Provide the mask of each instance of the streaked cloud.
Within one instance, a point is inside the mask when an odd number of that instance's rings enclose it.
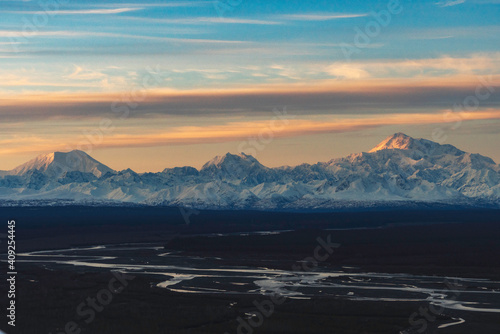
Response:
[[[449,95],[455,89],[461,90],[461,86],[468,87],[473,86],[478,80],[478,76],[500,75],[500,53],[481,53],[459,57],[444,56],[437,58],[413,59],[390,59],[355,61],[280,63],[264,66],[237,66],[226,64],[214,68],[200,63],[198,67],[189,67],[166,64],[167,68],[161,69],[161,75],[164,80],[158,88],[164,88],[168,95],[173,92],[196,96],[204,85],[217,87],[217,95],[221,94],[231,99],[234,92],[237,96],[243,92],[256,92],[263,95],[267,92],[270,96],[274,94],[323,94],[327,92],[334,95],[343,91],[343,87],[357,86],[368,93],[376,88],[373,84],[374,80],[380,80],[382,86],[390,82],[394,84],[393,92],[387,87],[389,96],[395,95],[401,87],[411,87],[416,84],[426,81],[440,89],[450,87]],[[83,66],[81,63],[63,67],[54,65],[50,67],[34,68],[30,72],[7,68],[0,69],[0,93],[15,92],[15,87],[21,87],[23,81],[30,87],[40,86],[32,91],[43,91],[45,86],[61,87],[59,91],[69,91],[76,87],[81,87],[83,73],[88,76],[92,73],[106,73],[109,80],[120,84],[114,86],[115,92],[125,91],[136,84],[137,77],[129,75],[132,69],[123,68],[111,72],[100,66]],[[128,36],[124,38],[157,41],[189,45],[192,49],[199,46],[205,54],[222,55],[234,54],[271,55],[277,52],[285,52],[290,55],[315,55],[308,47],[281,46],[263,47],[256,43],[247,42],[188,39],[175,39],[155,37]],[[90,81],[85,93],[98,92],[103,88],[99,85],[93,86]],[[0,47],[0,56],[5,48],[5,56],[12,55],[8,47]],[[70,76],[79,66],[85,70],[74,76]],[[9,77],[22,77],[22,80],[8,80]],[[205,89],[203,96],[210,95],[210,89]],[[47,95],[55,94],[54,100],[58,99],[56,90]],[[24,89],[24,95],[29,95],[30,90]],[[30,52],[23,52],[22,56],[29,56]],[[157,67],[162,68],[165,63],[161,62]],[[55,71],[59,72],[57,76],[50,75]],[[159,97],[164,92],[157,92]],[[78,93],[73,96],[78,100]],[[142,69],[135,67],[134,71]],[[60,71],[66,72],[61,76]],[[339,101],[344,99],[338,96]],[[101,100],[98,96],[96,102]]]
[[[124,5],[128,6],[149,7],[165,7],[169,8],[182,7],[189,7],[210,6],[214,6],[215,0],[198,1],[194,0],[187,0],[185,1],[170,1],[163,3],[139,3],[141,2],[135,3],[101,3],[100,5],[104,7],[106,6],[109,7],[124,6]]]
[[[104,15],[117,14],[135,11],[145,9],[140,7],[129,7],[127,8],[101,9],[90,9],[68,10],[63,10],[41,11],[0,11],[0,12],[14,14],[31,14],[36,15],[43,14],[52,16],[55,15]]]
[[[193,19],[179,19],[177,23],[203,23],[226,24],[238,24],[261,25],[275,25],[282,24],[282,22],[267,20],[254,19],[234,18],[230,18],[222,17],[218,18],[212,17],[200,17]]]
[[[200,44],[243,44],[247,41],[231,40],[204,39],[198,38],[183,38],[167,37],[144,35],[137,35],[116,33],[89,31],[31,31],[27,32],[20,30],[15,31],[7,30],[0,30],[0,37],[14,38],[18,40],[25,40],[34,37],[47,37],[52,38],[57,37],[61,37],[65,38],[70,37],[99,37],[122,38],[135,39],[152,40],[181,43]],[[6,43],[11,44],[20,44],[16,41],[13,43]]]
[[[334,64],[327,67],[326,70],[328,73],[336,77],[344,78],[349,79],[358,79],[367,78],[371,76],[367,71],[359,66],[354,66],[347,64]]]
[[[8,37],[6,38],[13,37],[25,38],[34,37],[68,37],[87,36],[91,35],[98,36],[106,36],[111,34],[99,33],[86,32],[70,31],[33,31],[11,30],[0,30],[0,37]],[[13,43],[7,42],[5,44],[11,44]],[[16,44],[20,44],[17,41]]]
[[[377,78],[398,77],[402,76],[406,77],[421,76],[436,77],[463,74],[485,74],[500,73],[500,53],[495,52],[493,53],[477,54],[461,57],[444,56],[437,58],[415,59],[371,60],[352,62],[337,62],[330,65],[325,70],[332,75],[352,79],[357,79],[371,77]]]
[[[264,84],[221,89],[197,89],[183,90],[168,88],[161,88],[149,90],[146,97],[134,108],[126,108],[126,99],[135,90],[105,93],[54,93],[38,91],[21,94],[5,94],[0,102],[0,122],[10,122],[25,119],[87,119],[117,116],[113,109],[123,108],[130,109],[130,117],[136,119],[177,115],[185,117],[211,117],[245,115],[266,115],[276,106],[285,105],[299,115],[343,115],[355,113],[361,115],[381,113],[389,114],[400,113],[410,113],[416,110],[426,110],[430,112],[444,108],[452,108],[454,103],[462,102],[466,97],[474,94],[478,85],[482,85],[480,77],[473,75],[454,75],[456,76],[373,79],[338,79],[280,84]],[[487,100],[481,102],[481,108],[500,107],[500,95],[492,94]],[[500,90],[500,75],[483,76],[482,79],[496,91]],[[31,83],[21,76],[6,79],[8,86],[17,84],[29,87]],[[207,76],[224,76],[223,72],[207,72]],[[75,75],[83,73],[77,70]],[[92,72],[86,75],[95,76]]]
[[[120,17],[121,20],[133,21],[137,21],[149,23],[166,24],[198,25],[215,24],[231,24],[254,25],[279,25],[284,23],[277,20],[254,19],[252,18],[220,17],[196,17],[174,18],[149,18],[126,16],[128,17]]]
[[[117,129],[112,133],[106,136],[95,148],[119,148],[150,147],[172,145],[189,145],[213,143],[233,142],[257,137],[263,131],[269,131],[270,123],[269,119],[260,121],[234,122],[203,126],[183,126],[171,128],[167,131],[156,132],[149,130],[141,134],[131,133],[126,133],[126,129]],[[289,119],[277,120],[272,124],[275,128],[273,138],[287,138],[329,133],[343,133],[395,125],[399,126],[452,123],[456,119],[444,117],[442,112],[430,114],[413,113],[409,114],[375,115],[367,117],[347,117],[339,118],[331,117],[320,120],[302,119]],[[0,155],[4,155],[50,151],[65,150],[69,147],[76,147],[81,139],[78,135],[71,135],[65,134],[56,139],[39,135],[33,135],[21,138],[0,139]],[[500,110],[486,110],[482,111],[462,113],[464,122],[482,120],[500,120]]]
[[[436,3],[437,6],[442,7],[449,7],[458,5],[462,4],[466,2],[466,0],[448,0],[444,1],[440,1]]]
[[[469,0],[469,2],[476,4],[500,4],[500,0]]]
[[[344,19],[365,17],[369,15],[365,13],[357,14],[353,14],[331,13],[318,13],[320,14],[311,13],[309,14],[289,14],[278,16],[278,18],[289,20],[302,21],[326,21],[331,20]]]

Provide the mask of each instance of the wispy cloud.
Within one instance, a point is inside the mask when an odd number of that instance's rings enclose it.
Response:
[[[366,70],[358,66],[354,66],[347,64],[334,65],[336,64],[327,67],[326,71],[333,76],[338,77],[349,79],[356,79],[367,78],[371,76]]]
[[[477,4],[500,4],[500,0],[468,0],[472,3]]]
[[[410,113],[416,110],[426,110],[430,112],[446,107],[452,108],[453,101],[459,101],[474,93],[480,81],[477,76],[472,74],[441,77],[428,77],[377,79],[370,78],[353,80],[334,79],[330,80],[317,80],[292,84],[272,84],[241,86],[237,88],[194,90],[175,90],[167,87],[148,91],[148,98],[141,102],[139,108],[131,110],[130,117],[136,119],[159,118],[167,116],[198,117],[202,116],[206,117],[254,115],[267,115],[274,106],[286,105],[298,115],[346,115],[354,113],[358,115],[384,113],[388,115],[396,113]],[[6,83],[0,83],[7,90],[0,101],[0,122],[14,122],[24,119],[37,120],[64,119],[95,119],[101,117],[115,117],[111,107],[113,101],[117,101],[117,107],[124,105],[123,96],[127,96],[127,90],[104,93],[57,93],[43,92],[43,88],[20,94],[8,93],[14,84],[28,87],[31,82],[27,82],[25,74],[10,78],[0,74]],[[500,108],[500,98],[499,94],[492,94],[489,99],[481,102],[481,108]],[[500,75],[492,75],[483,78],[495,91],[499,90]],[[75,70],[76,75],[96,75]],[[74,85],[77,81],[68,81],[67,86]],[[207,73],[220,76],[225,73]]]
[[[500,73],[500,53],[487,53],[483,54],[475,54],[468,57],[457,57],[445,56],[438,58],[396,60],[370,60],[358,62],[338,62],[331,65],[326,68],[326,72],[334,76],[353,79],[372,77],[380,78],[385,77],[399,77],[403,76],[407,77],[416,76],[440,77],[441,76],[461,74],[483,74]]]
[[[365,17],[369,15],[365,13],[357,14],[345,14],[333,13],[327,14],[329,13],[314,14],[310,14],[288,14],[279,16],[279,18],[288,20],[305,21],[326,21],[331,20],[344,19]]]
[[[186,144],[235,141],[252,137],[256,137],[264,130],[269,127],[269,120],[264,121],[234,122],[220,125],[204,126],[192,126],[173,128],[170,132],[147,135],[130,136],[124,135],[118,135],[106,142],[110,147],[119,146],[152,146],[172,144]],[[288,120],[285,128],[274,135],[278,138],[289,137],[295,137],[314,134],[356,131],[362,129],[392,125],[421,124],[435,124],[453,122],[454,120],[445,119],[442,113],[430,114],[414,114],[378,115],[374,117],[336,119],[332,117],[326,120],[318,121],[303,119]],[[487,111],[465,113],[461,116],[466,120],[481,120],[500,119],[500,109]]]
[[[193,25],[210,24],[233,24],[256,25],[277,25],[284,23],[276,20],[267,20],[247,18],[210,17],[198,17],[176,18],[169,19],[165,18],[160,19],[150,18],[135,17],[128,16],[120,18],[125,20],[146,22],[150,23],[173,24]]]
[[[140,7],[192,7],[213,6],[216,0],[198,1],[194,1],[189,0],[185,1],[171,1],[164,3],[106,3],[99,4],[104,7],[108,7],[127,6],[131,7],[135,6]]]
[[[35,15],[39,14],[58,15],[103,15],[118,14],[128,12],[136,11],[144,9],[140,7],[133,7],[135,8],[129,7],[131,8],[125,8],[103,9],[90,9],[70,10],[66,10],[42,11],[3,11],[4,13],[21,14],[31,14]]]
[[[67,31],[25,31],[17,30],[19,31],[13,30],[0,30],[0,37],[26,37],[24,38],[31,37],[68,37],[83,36],[87,36],[92,33],[87,32]],[[104,33],[97,33],[102,35]],[[6,42],[10,44],[12,43]],[[15,42],[18,43],[20,42]]]
[[[476,41],[480,41],[486,39],[496,39],[497,36],[500,36],[500,25],[492,25],[487,23],[484,25],[478,26],[474,26],[432,27],[427,28],[423,27],[416,28],[414,27],[406,29],[403,28],[390,33],[391,35],[399,40],[427,40],[447,38],[456,38],[458,42],[465,39],[473,39]]]
[[[420,36],[414,36],[408,37],[408,39],[413,40],[433,40],[448,39],[456,37],[452,35],[438,36],[429,36],[424,35]]]
[[[115,33],[102,32],[82,31],[32,31],[28,32],[22,31],[0,30],[0,37],[15,38],[20,40],[33,37],[88,37],[102,37],[123,38],[134,39],[153,40],[169,42],[196,44],[243,44],[248,42],[236,40],[198,39],[200,38],[184,38],[166,37],[156,36],[138,35]]]
[[[226,18],[204,17],[200,17],[190,21],[193,22],[207,23],[222,24],[233,24],[268,25],[277,25],[282,24],[282,22],[274,21],[262,20],[254,19],[232,18]],[[182,18],[180,21],[182,22]]]
[[[259,136],[258,135],[269,128],[269,120],[257,121],[223,122],[219,124],[203,126],[187,126],[173,127],[166,131],[142,133],[143,134],[128,133],[126,128],[116,129],[114,134],[108,135],[98,148],[113,148],[150,147],[170,145],[182,145],[233,142]],[[346,117],[342,118],[330,117],[322,120],[298,119],[289,119],[283,129],[274,133],[274,138],[287,138],[326,133],[340,133],[358,131],[363,129],[376,128],[387,126],[393,126],[436,124],[454,122],[454,119],[446,119],[441,112],[431,114],[414,113],[410,114],[375,115],[364,117]],[[65,134],[63,140],[38,134],[34,134],[27,137],[11,138],[0,140],[0,155],[3,155],[60,150],[66,150],[68,146],[76,146],[79,141],[78,135]],[[491,120],[500,120],[500,110],[487,110],[466,113],[462,114],[464,121]]]
[[[448,0],[444,1],[440,1],[436,3],[437,6],[442,7],[449,7],[458,5],[462,4],[466,2],[466,0]]]

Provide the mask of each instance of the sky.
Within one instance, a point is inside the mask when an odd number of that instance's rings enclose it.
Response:
[[[213,157],[227,152],[251,154],[267,166],[294,165],[321,161],[369,150],[389,135],[398,132],[455,146],[466,151],[483,154],[500,163],[500,0],[386,1],[221,0],[207,1],[78,1],[74,0],[0,1],[0,170],[9,170],[43,153],[80,149],[116,170],[131,168],[138,172],[159,171],[167,167],[190,165],[198,168]]]

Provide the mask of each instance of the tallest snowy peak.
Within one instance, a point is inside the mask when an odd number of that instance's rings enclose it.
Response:
[[[371,153],[376,152],[381,150],[390,149],[402,149],[406,150],[411,148],[413,143],[415,140],[411,137],[405,134],[400,132],[395,134],[388,137],[383,141],[371,150],[368,152]]]
[[[225,165],[241,164],[246,165],[260,164],[253,156],[245,154],[246,153],[234,154],[228,153],[222,156],[217,156],[208,162],[203,166],[203,170],[212,166],[219,168]]]
[[[416,139],[402,133],[397,133],[388,137],[370,151],[368,152],[373,153],[384,150],[399,150],[410,151],[414,154],[424,156],[428,155],[433,156],[445,155],[448,154],[454,156],[460,155],[466,153],[451,145],[447,144],[442,145],[436,142],[424,139]]]

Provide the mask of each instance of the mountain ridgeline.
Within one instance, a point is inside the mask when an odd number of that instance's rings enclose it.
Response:
[[[190,167],[168,168],[159,173],[137,173],[129,169],[117,172],[94,159],[82,151],[58,152],[40,156],[10,171],[0,172],[0,200],[8,201],[67,200],[82,202],[114,201],[120,203],[135,203],[217,209],[325,209],[342,207],[384,205],[404,205],[408,203],[431,203],[464,204],[486,203],[495,206],[500,206],[500,166],[487,157],[462,151],[451,145],[443,145],[424,139],[414,139],[400,132],[387,138],[370,151],[311,165],[307,164],[291,167],[267,168],[252,156],[244,154],[218,156],[205,164],[200,170]]]

